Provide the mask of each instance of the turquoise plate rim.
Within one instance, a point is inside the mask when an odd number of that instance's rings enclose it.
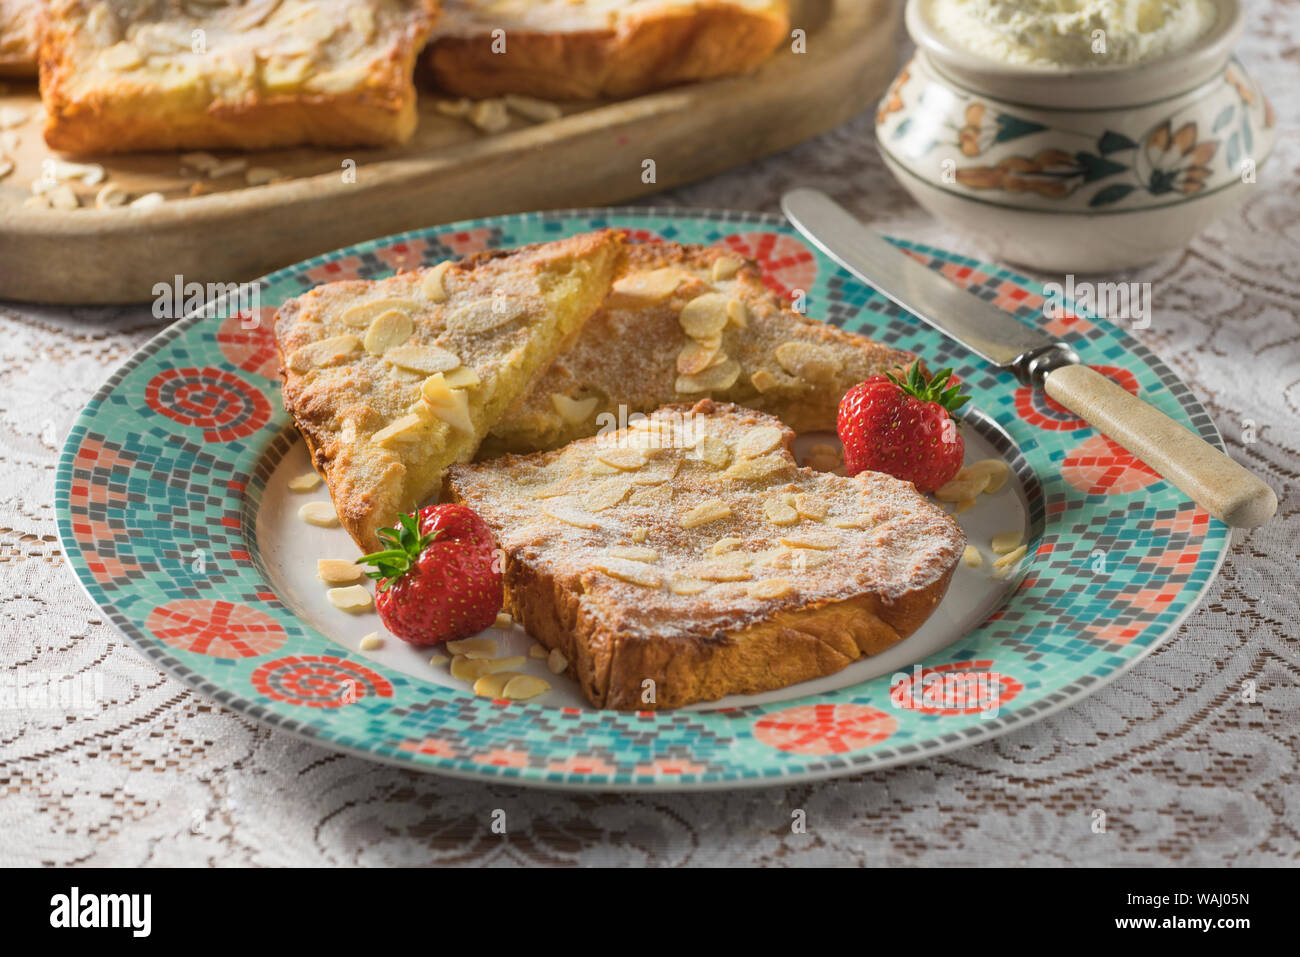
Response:
[[[222,705],[318,744],[389,764],[465,779],[565,790],[691,790],[784,785],[882,769],[949,752],[996,737],[1068,707],[1119,677],[1165,642],[1197,606],[1225,560],[1230,537],[1227,527],[1186,503],[1171,507],[1177,519],[1204,527],[1190,576],[1168,600],[1168,606],[1140,630],[1140,644],[1133,639],[1117,647],[1128,649],[1099,674],[1082,675],[1061,689],[1004,705],[1002,714],[989,721],[969,720],[971,715],[912,714],[911,708],[886,713],[895,727],[876,741],[880,709],[867,705],[867,689],[882,678],[832,692],[764,705],[700,712],[626,713],[565,711],[524,703],[493,702],[433,685],[413,688],[413,698],[432,686],[430,710],[442,707],[444,698],[478,719],[472,731],[451,731],[465,735],[478,732],[481,723],[517,724],[524,714],[546,723],[549,718],[561,725],[576,722],[579,731],[604,741],[606,726],[630,733],[640,749],[667,748],[668,758],[661,757],[643,773],[607,773],[556,771],[545,767],[501,765],[463,757],[445,757],[401,747],[416,742],[416,729],[402,739],[357,736],[338,719],[350,709],[303,708],[303,702],[250,694],[254,689],[227,681],[224,685],[197,667],[204,663],[214,669],[213,658],[163,643],[123,612],[120,603],[108,600],[104,584],[91,572],[88,556],[76,536],[70,496],[77,481],[77,453],[122,383],[166,348],[204,339],[200,325],[212,313],[198,309],[157,333],[110,376],[79,415],[64,445],[56,475],[56,507],[61,544],[82,589],[131,644],[173,676]],[[672,228],[736,227],[730,235],[776,234],[778,242],[787,237],[802,243],[785,220],[769,214],[727,210],[642,207],[618,207],[534,212],[475,219],[410,231],[357,244],[275,271],[260,280],[265,290],[299,279],[311,269],[418,242],[436,245],[439,237],[482,230],[512,233],[557,222],[565,234],[605,224],[645,229],[648,220],[664,220]],[[1202,404],[1163,362],[1120,328],[1079,312],[1080,328],[1099,338],[1079,342],[1085,358],[1097,363],[1091,343],[1105,341],[1138,369],[1133,373],[1166,386],[1153,397],[1221,449],[1222,439]],[[420,710],[381,700],[419,682],[356,655],[299,621],[302,643],[296,654],[262,664],[302,667],[302,657],[315,650],[343,669],[357,666],[377,679],[360,698],[368,714],[409,719]],[[885,303],[811,247],[806,247],[817,267],[814,290],[830,299],[830,309],[843,308],[850,316],[883,307],[877,318],[878,328],[900,325],[939,353],[958,350],[939,334]],[[1031,508],[1031,528],[1036,536],[1004,604],[979,627],[921,664],[960,667],[983,663],[971,642],[1018,601],[1033,571],[1044,572],[1036,562],[1044,547],[1044,507],[1053,507],[1050,489]],[[861,745],[826,755],[780,744],[785,725],[793,720],[801,728],[809,708],[847,725]],[[895,241],[900,247],[932,260],[963,268],[1041,296],[1042,286],[1008,269],[914,243]],[[278,405],[278,389],[272,390],[276,413],[252,433],[259,438],[254,461],[281,455],[287,419]],[[255,467],[238,475],[249,480],[233,507],[239,516],[241,541],[255,549],[246,511],[260,496]],[[914,718],[935,731],[888,750],[877,747]],[[992,414],[981,405],[982,431],[1024,431],[1023,423]],[[269,612],[280,622],[294,614],[276,599],[272,585],[257,575]],[[968,380],[980,395],[979,379],[994,380],[1008,375],[967,360]],[[714,771],[693,761],[691,746],[721,746]],[[1139,490],[1143,499],[1155,499],[1151,484],[1171,503],[1176,495],[1158,478]],[[1093,513],[1112,499],[1087,493],[1082,508]],[[1021,458],[1017,465],[1030,471],[1020,477],[1032,481],[1045,477]],[[1044,447],[1057,432],[1034,433],[1032,447]],[[126,416],[129,421],[167,428],[170,421]],[[138,585],[121,593],[129,601],[148,597]],[[660,739],[684,727],[686,738],[662,743]],[[722,727],[745,722],[731,737],[720,733]],[[513,740],[531,760],[531,742]],[[259,562],[252,559],[240,573],[244,580]],[[202,590],[204,583],[177,578],[174,573],[166,580],[183,581]],[[854,307],[852,295],[865,295],[864,304]],[[551,757],[573,753],[558,745]],[[1070,429],[1081,436],[1095,435],[1090,429]],[[218,352],[215,335],[208,351]],[[573,227],[572,220],[588,220],[585,225]],[[1029,684],[1015,681],[1021,694]],[[684,771],[674,765],[689,765],[696,770]],[[1132,500],[1131,492],[1113,501]],[[674,236],[684,241],[700,241],[686,236]],[[847,305],[832,297],[849,297]]]

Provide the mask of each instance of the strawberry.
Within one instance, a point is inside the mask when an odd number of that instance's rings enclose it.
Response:
[[[919,491],[930,493],[952,479],[961,468],[965,446],[953,413],[970,398],[959,394],[961,387],[952,376],[952,369],[944,369],[928,380],[917,363],[912,364],[904,381],[889,373],[871,377],[848,391],[840,403],[836,427],[843,446],[845,467],[850,476],[869,469],[913,482]]]
[[[493,624],[503,604],[503,579],[496,558],[496,543],[490,528],[474,511],[462,504],[427,506],[415,514],[402,515],[396,528],[379,530],[378,537],[390,548],[358,558],[358,562],[376,566],[365,574],[380,581],[375,604],[386,627],[393,634],[414,645],[427,646],[474,635]]]

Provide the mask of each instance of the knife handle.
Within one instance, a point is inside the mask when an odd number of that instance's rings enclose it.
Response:
[[[1064,365],[1049,372],[1043,382],[1046,394],[1091,424],[1149,466],[1191,498],[1197,504],[1230,526],[1248,528],[1261,525],[1275,514],[1278,502],[1275,492],[1257,476],[1161,412],[1086,365]]]

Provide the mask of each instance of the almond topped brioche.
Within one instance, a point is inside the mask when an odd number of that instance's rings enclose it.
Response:
[[[41,89],[47,115],[45,139],[52,148],[78,153],[185,148],[257,149],[305,144],[323,146],[393,145],[409,139],[416,126],[414,63],[436,17],[438,0],[97,0],[48,0],[41,46]]]
[[[40,13],[40,0],[0,0],[0,76],[32,76],[36,74],[39,43],[38,32],[38,20]]]
[[[703,80],[747,71],[762,63],[789,34],[787,0],[444,0],[444,12],[426,57],[441,88],[459,95],[481,97],[515,93],[559,99],[630,96],[674,84]]]
[[[284,404],[307,442],[315,465],[327,483],[340,522],[365,552],[378,550],[377,528],[395,525],[397,517],[437,494],[445,467],[472,457],[486,431],[592,314],[607,293],[623,246],[619,232],[601,231],[514,250],[476,255],[459,263],[446,262],[375,281],[352,280],[322,285],[280,306],[274,329],[282,364]]]
[[[607,413],[624,424],[627,412],[647,413],[664,405],[703,398],[728,401],[775,414],[797,432],[834,431],[840,398],[853,386],[873,375],[900,370],[916,361],[916,356],[796,313],[764,286],[759,268],[724,249],[663,242],[630,245],[625,264],[604,307],[585,328],[579,340],[558,359],[537,386],[505,414],[485,443],[484,454],[553,448],[596,432]]]
[[[912,485],[872,471],[849,478],[798,468],[791,453],[792,431],[768,414],[705,400],[664,408],[619,430],[578,441],[560,450],[449,468],[446,489],[489,523],[505,553],[506,609],[547,649],[558,649],[588,699],[598,708],[657,709],[774,689],[836,672],[855,660],[884,650],[921,626],[941,599],[966,543],[963,533],[948,515],[921,496]]]

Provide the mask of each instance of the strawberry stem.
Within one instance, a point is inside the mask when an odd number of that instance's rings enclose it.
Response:
[[[365,574],[370,578],[381,580],[381,590],[386,590],[392,582],[415,566],[423,549],[441,533],[441,529],[436,532],[420,535],[417,514],[400,515],[398,527],[379,529],[376,537],[389,548],[357,558],[356,564],[372,564],[376,568],[366,570]]]
[[[971,396],[961,394],[961,385],[948,386],[954,371],[950,368],[942,369],[933,376],[927,379],[920,369],[920,362],[915,362],[909,367],[905,381],[901,380],[892,373],[884,373],[888,379],[906,394],[926,402],[934,402],[952,414],[969,400]]]

